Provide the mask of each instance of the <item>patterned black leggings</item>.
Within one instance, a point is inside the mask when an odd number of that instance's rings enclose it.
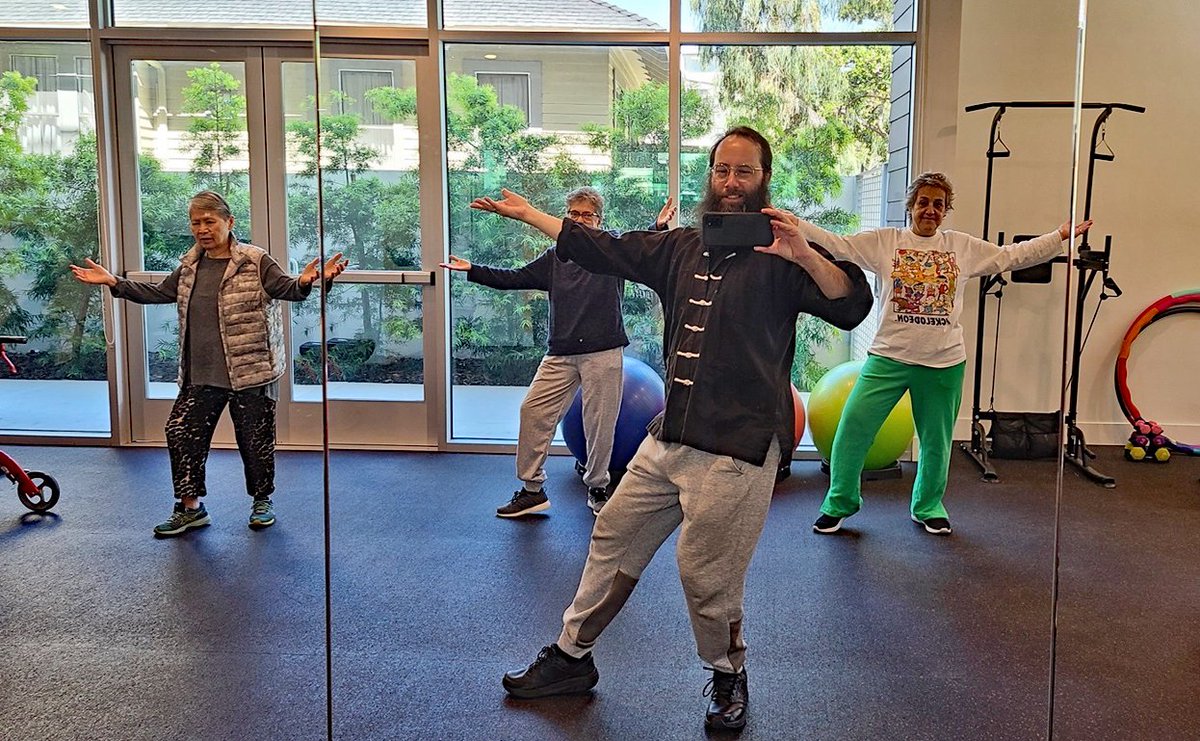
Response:
[[[202,385],[187,385],[180,390],[165,427],[167,445],[170,457],[175,498],[206,496],[205,468],[213,435],[222,411],[229,406],[237,443],[244,464],[247,492],[254,498],[268,498],[274,492],[275,460],[275,402],[259,388],[237,391]]]

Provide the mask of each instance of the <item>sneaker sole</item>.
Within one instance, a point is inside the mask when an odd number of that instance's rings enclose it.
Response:
[[[497,512],[496,516],[504,518],[514,518],[547,510],[552,504],[548,501],[514,513],[503,513]]]
[[[910,516],[910,519],[915,523],[922,526],[925,530],[928,533],[936,535],[948,535],[952,533],[952,529],[948,527],[940,529],[932,528],[923,521],[914,516]]]
[[[273,517],[270,521],[250,521],[248,525],[250,529],[257,530],[265,529],[274,525],[276,521]]]
[[[557,695],[576,694],[583,694],[591,691],[599,681],[599,674],[596,668],[585,677],[575,677],[538,688],[532,689],[523,689],[510,687],[506,676],[503,682],[504,688],[508,694],[521,699],[533,699]]]
[[[211,518],[206,515],[204,518],[182,526],[174,530],[165,531],[156,529],[153,532],[155,537],[164,538],[175,537],[180,535],[190,529],[195,528],[205,527],[211,524]]]

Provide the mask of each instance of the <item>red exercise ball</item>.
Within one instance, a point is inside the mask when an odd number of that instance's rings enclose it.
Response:
[[[800,393],[793,383],[791,387],[794,415],[794,439],[793,448],[798,445],[803,436],[806,424],[805,409]]]

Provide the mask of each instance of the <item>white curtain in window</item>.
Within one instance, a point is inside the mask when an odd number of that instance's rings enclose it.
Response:
[[[500,105],[513,105],[524,113],[527,123],[530,119],[530,80],[528,74],[514,73],[489,73],[481,72],[476,75],[478,83],[492,87],[496,91]]]

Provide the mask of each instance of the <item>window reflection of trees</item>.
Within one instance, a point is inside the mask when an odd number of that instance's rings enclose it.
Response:
[[[726,46],[686,47],[681,115],[680,221],[691,224],[705,170],[707,148],[718,131],[741,122],[761,129],[773,143],[776,155],[772,186],[776,202],[839,232],[866,226],[852,208],[837,203],[844,182],[879,168],[888,155],[892,47],[879,46]],[[668,85],[643,69],[642,81],[599,70],[612,97],[602,123],[583,123],[571,131],[529,128],[520,108],[501,104],[495,91],[471,75],[449,73],[446,81],[451,249],[477,262],[512,267],[526,263],[548,245],[521,225],[472,212],[462,204],[508,185],[551,212],[560,212],[564,193],[583,184],[595,185],[606,195],[605,227],[620,230],[645,228],[668,194]],[[0,198],[21,208],[0,208],[0,235],[7,243],[0,271],[0,331],[32,334],[53,340],[64,374],[89,378],[104,366],[98,295],[61,280],[65,263],[96,255],[95,137],[85,132],[60,153],[32,155],[23,150],[17,134],[37,87],[35,78],[8,71],[0,94]],[[402,129],[415,131],[415,88],[361,85],[351,91],[327,92],[322,124],[326,248],[343,251],[357,271],[421,268],[416,157],[402,164],[382,141]],[[139,157],[145,269],[170,271],[189,244],[185,199],[203,186],[223,191],[233,207],[240,235],[249,233],[249,197],[245,155],[245,91],[228,64],[189,65],[179,105],[187,130],[173,132],[178,150],[191,157],[188,172],[171,171],[145,147]],[[546,297],[535,292],[495,292],[459,280],[451,282],[454,382],[522,385],[530,378],[546,342]],[[699,31],[821,30],[821,23],[843,22],[864,30],[890,28],[894,2],[858,0],[826,4],[814,15],[811,2],[773,3],[755,28],[729,25],[739,2],[718,0],[691,3]],[[337,293],[338,311],[353,316],[354,335],[393,348],[420,337],[417,291],[374,291],[355,285]],[[288,177],[289,254],[315,253],[315,100],[308,115],[287,125],[289,148],[302,169]],[[661,366],[661,317],[655,297],[641,286],[627,287],[626,312],[634,356]],[[818,357],[836,338],[829,327],[805,320],[798,329],[796,383],[804,389],[825,369]],[[661,48],[609,48],[606,57],[663,57]],[[35,298],[48,307],[35,317],[20,300]],[[19,289],[14,276],[21,271],[30,276]]]

